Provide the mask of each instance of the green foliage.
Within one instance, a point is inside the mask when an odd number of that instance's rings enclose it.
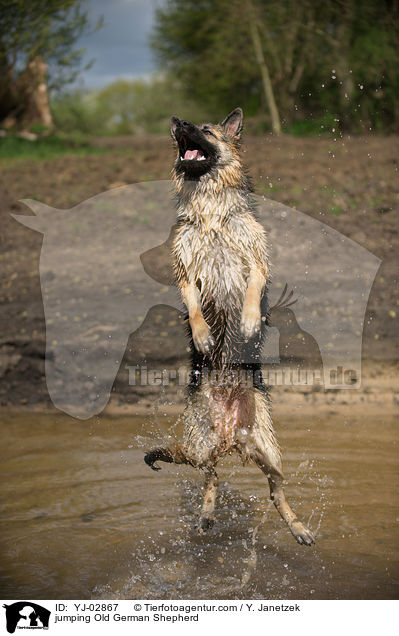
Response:
[[[195,120],[206,119],[207,113],[185,98],[178,81],[172,78],[160,77],[151,81],[137,80],[133,81],[117,80],[101,91],[88,93],[78,92],[57,97],[52,100],[52,109],[54,121],[57,129],[66,133],[77,132],[95,135],[108,135],[154,133],[164,134],[169,128],[170,116],[174,113]]]
[[[293,136],[304,137],[310,137],[330,134],[334,134],[334,132],[337,127],[337,123],[338,119],[336,114],[332,114],[326,113],[323,117],[303,119],[295,121],[284,129],[285,132]]]
[[[256,68],[254,55],[248,40],[248,26],[246,17],[245,4],[232,0],[218,0],[212,3],[207,0],[170,0],[167,4],[157,10],[157,21],[152,40],[153,47],[160,61],[179,78],[185,89],[187,97],[205,106],[214,118],[224,111],[229,112],[237,103],[232,104],[232,96],[251,114],[255,114],[259,107],[260,99],[260,79]]]
[[[58,87],[75,79],[78,67],[81,65],[84,49],[74,49],[75,43],[82,34],[92,30],[87,14],[82,8],[82,0],[24,0],[0,0],[0,68],[7,71],[6,75],[0,80],[0,84],[18,76],[25,68],[28,62],[38,56],[42,56],[50,67],[50,88]],[[102,24],[101,19],[92,29],[99,29]]]
[[[54,96],[51,102],[51,108],[56,129],[68,134],[77,132],[86,135],[102,135],[107,134],[112,113],[98,101],[96,93],[89,93],[81,91],[76,91],[66,94]]]
[[[346,0],[342,2],[318,0],[221,0],[169,0],[157,10],[152,43],[161,67],[178,77],[187,97],[198,102],[213,115],[218,115],[240,104],[247,114],[268,117],[263,91],[260,69],[256,60],[250,35],[250,16],[255,15],[266,63],[271,79],[276,102],[285,129],[297,134],[319,134],[324,118],[326,128],[357,131],[374,130],[399,130],[399,73],[399,6],[397,2],[366,0]],[[333,112],[336,126],[330,125]],[[298,123],[308,120],[312,123]]]
[[[200,119],[204,116],[204,111],[198,108],[193,101],[187,100],[182,92],[180,83],[173,78],[159,77],[150,81],[138,80],[129,82],[121,80],[115,82],[99,93],[97,98],[102,107],[112,114],[109,128],[114,134],[137,133],[164,133],[169,129],[170,116],[178,111],[187,118]]]

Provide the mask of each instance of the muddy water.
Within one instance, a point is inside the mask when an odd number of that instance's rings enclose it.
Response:
[[[165,466],[160,473],[151,472],[143,462],[143,448],[151,446],[168,424],[167,420],[149,425],[147,418],[108,417],[82,422],[63,416],[3,415],[1,471],[3,486],[1,497],[1,598],[271,598],[395,598],[398,582],[397,431],[393,418],[349,419],[331,415],[328,419],[300,421],[289,419],[275,423],[284,452],[288,500],[317,534],[317,546],[309,548],[298,545],[268,502],[265,479],[255,466],[241,466],[237,457],[227,458],[220,468],[221,486],[217,504],[217,523],[207,536],[197,535],[195,525],[202,487],[197,473],[188,467]]]

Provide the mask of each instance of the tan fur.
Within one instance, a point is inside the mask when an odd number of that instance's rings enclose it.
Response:
[[[240,132],[240,112],[238,108],[220,125],[204,124],[198,127],[173,118],[178,152],[173,175],[177,197],[177,224],[172,249],[176,281],[187,309],[193,343],[201,362],[201,383],[190,396],[183,415],[184,429],[182,446],[174,449],[155,449],[146,456],[147,463],[155,469],[154,462],[158,460],[186,463],[205,471],[205,492],[199,527],[203,532],[212,524],[217,484],[216,463],[224,455],[234,450],[247,459],[252,459],[268,476],[272,500],[298,542],[310,545],[314,540],[310,531],[298,520],[286,501],[282,487],[283,479],[281,455],[273,428],[268,397],[262,387],[240,375],[240,360],[247,343],[257,341],[260,348],[262,323],[261,306],[269,271],[266,233],[254,217],[248,184],[242,169],[237,140]],[[203,174],[201,165],[185,160],[185,149],[189,146],[207,154]],[[191,178],[186,177],[191,168],[198,176]],[[205,369],[211,373],[206,378]]]

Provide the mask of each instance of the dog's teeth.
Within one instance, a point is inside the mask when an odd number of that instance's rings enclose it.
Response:
[[[195,160],[200,161],[202,161],[206,159],[206,157],[205,156],[202,156],[195,158]],[[186,161],[185,157],[180,156],[179,159],[181,161]]]

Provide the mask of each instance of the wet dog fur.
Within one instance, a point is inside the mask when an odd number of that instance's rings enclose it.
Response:
[[[242,109],[237,108],[219,124],[204,123],[199,125],[172,117],[171,132],[177,154],[173,172],[176,194],[177,216],[172,250],[175,279],[187,310],[192,352],[192,367],[186,408],[182,417],[184,425],[183,443],[167,448],[156,448],[146,454],[145,461],[153,470],[159,470],[158,461],[190,465],[201,470],[205,477],[204,494],[198,527],[201,533],[213,525],[218,480],[216,466],[219,459],[235,450],[246,460],[254,461],[267,477],[272,501],[298,543],[308,545],[314,544],[314,536],[306,525],[298,519],[288,504],[284,491],[281,454],[272,425],[269,394],[261,375],[260,353],[267,322],[267,287],[269,272],[266,230],[255,220],[250,184],[242,165],[240,154],[240,141],[243,119]]]

